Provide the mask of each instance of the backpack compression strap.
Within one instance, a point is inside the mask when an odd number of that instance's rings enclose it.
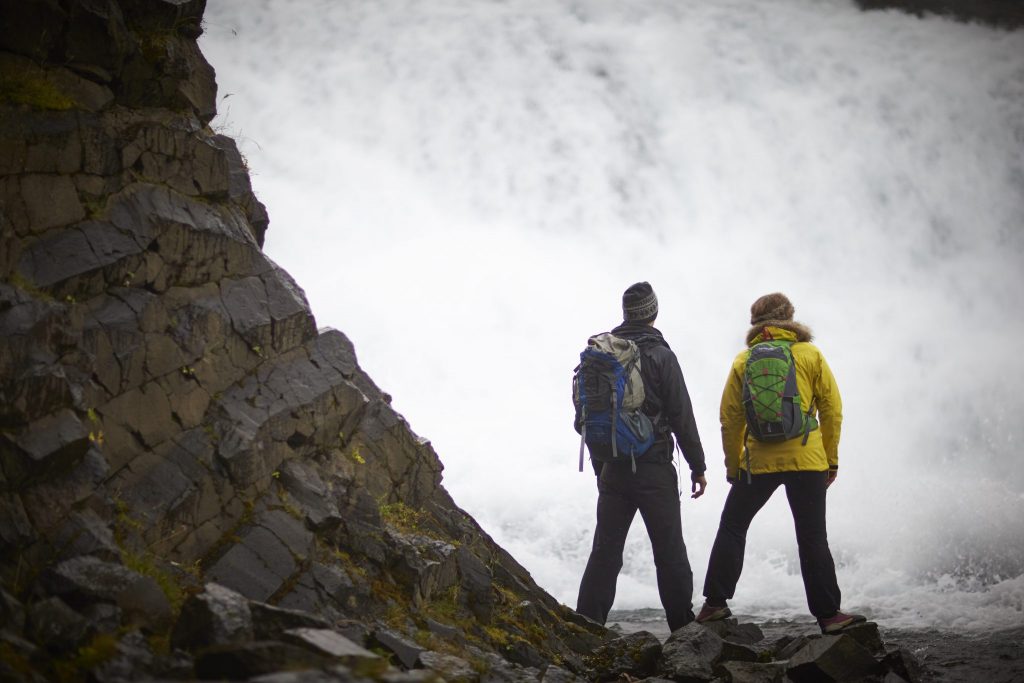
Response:
[[[586,433],[586,407],[584,403],[582,410],[582,419],[581,438],[579,454],[579,472],[584,472],[584,452]]]

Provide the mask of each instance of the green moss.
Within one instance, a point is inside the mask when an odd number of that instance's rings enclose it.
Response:
[[[484,632],[487,635],[491,642],[499,646],[505,646],[509,644],[510,640],[510,635],[505,631],[497,627],[488,625],[481,627]]]
[[[74,683],[87,680],[89,672],[115,656],[117,652],[118,638],[112,634],[98,634],[86,645],[81,647],[73,656],[53,661],[53,668],[56,680],[62,683]]]
[[[244,501],[244,512],[239,518],[210,548],[197,562],[201,566],[211,566],[226,550],[228,546],[238,543],[241,539],[238,535],[238,531],[252,521],[255,505],[254,501]]]
[[[387,659],[383,657],[377,660],[362,658],[351,664],[351,671],[355,678],[376,680],[383,676],[389,668],[389,663]]]
[[[287,492],[282,486],[277,486],[277,496],[280,502],[280,508],[297,520],[302,520],[306,517],[302,512],[291,500]],[[275,479],[279,476],[279,472],[275,471],[272,475]]]
[[[383,522],[401,531],[408,532],[416,532],[421,531],[425,513],[421,510],[417,510],[410,507],[401,501],[394,503],[381,503],[379,510]]]
[[[122,561],[125,566],[139,574],[152,578],[165,594],[175,615],[179,612],[186,596],[186,590],[177,577],[162,567],[154,554],[147,549],[139,551],[132,548],[129,538],[141,536],[145,529],[144,524],[132,516],[129,505],[122,499],[114,498],[115,515],[113,529],[114,539],[121,553]]]
[[[422,611],[427,616],[438,622],[461,627],[467,626],[471,619],[459,603],[459,586],[451,586],[447,591],[428,600],[423,604]]]
[[[13,285],[19,288],[35,298],[50,302],[55,301],[54,297],[50,294],[42,290],[18,271],[14,271],[7,279]],[[2,95],[0,95],[0,102],[2,102]]]
[[[161,589],[167,598],[172,610],[175,615],[179,613],[182,605],[187,595],[187,591],[172,574],[158,566],[156,559],[150,552],[136,553],[122,549],[122,560],[125,566],[142,575],[152,578]]]
[[[292,575],[287,578],[270,597],[266,600],[268,604],[275,605],[279,603],[282,599],[293,591],[307,572],[309,567],[307,562],[303,559],[297,558],[299,567]]]
[[[332,547],[327,550],[327,553],[342,564],[346,572],[351,576],[356,576],[365,579],[368,574],[367,570],[356,563],[349,554],[336,547]],[[317,541],[321,540],[317,536]]]
[[[36,68],[20,69],[7,63],[0,70],[0,103],[11,105],[25,105],[36,109],[51,110],[68,110],[74,107],[75,102],[58,88],[44,70]]]

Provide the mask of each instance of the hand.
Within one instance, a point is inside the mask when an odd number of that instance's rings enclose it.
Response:
[[[830,469],[827,473],[826,484],[826,488],[830,487],[837,479],[838,473],[836,469]]]
[[[691,474],[691,490],[692,494],[690,498],[695,499],[701,497],[704,493],[707,485],[707,481],[703,474],[697,475]]]

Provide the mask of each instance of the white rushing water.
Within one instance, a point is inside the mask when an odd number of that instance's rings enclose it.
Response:
[[[787,292],[835,371],[845,402],[840,478],[829,494],[829,531],[846,607],[893,626],[988,629],[1024,625],[1024,411],[1023,310],[1024,276],[1024,34],[890,12],[862,13],[847,1],[377,0],[373,2],[210,0],[201,47],[219,75],[218,128],[238,139],[272,219],[265,250],[304,286],[320,325],[339,328],[353,339],[362,364],[419,434],[431,439],[446,466],[444,482],[455,498],[555,596],[572,607],[589,549],[596,493],[592,474],[577,474],[569,379],[587,336],[618,324],[622,290],[637,279],[652,282],[662,303],[658,324],[682,362],[707,455],[711,485],[705,498],[680,502],[698,600],[726,488],[717,424],[719,395],[731,360],[741,347],[751,301],[770,290]],[[770,618],[806,614],[790,516],[779,492],[751,527],[735,611]],[[639,518],[631,533],[615,608],[658,607],[649,543]]]

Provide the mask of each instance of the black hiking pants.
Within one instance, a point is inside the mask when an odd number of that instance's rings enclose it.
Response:
[[[753,474],[749,485],[744,474],[731,488],[727,497],[711,554],[703,593],[711,604],[722,604],[733,595],[743,567],[746,533],[754,517],[780,485],[784,486],[795,526],[802,577],[810,613],[818,618],[830,617],[840,609],[841,597],[826,532],[826,472],[804,471]]]
[[[659,592],[670,629],[674,631],[693,620],[692,602],[693,580],[682,535],[679,492],[675,467],[669,462],[638,462],[635,475],[628,463],[607,464],[602,468],[598,483],[597,523],[591,552],[581,583],[576,611],[604,625],[614,601],[617,577],[623,563],[623,551],[627,533],[638,509],[645,524],[652,545]]]

